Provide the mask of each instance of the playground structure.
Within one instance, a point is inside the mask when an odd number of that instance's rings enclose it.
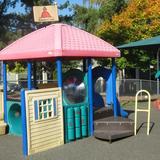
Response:
[[[93,117],[94,107],[104,107],[104,103],[100,95],[94,91],[94,84],[99,77],[104,77],[106,84],[106,90],[107,94],[106,101],[107,105],[113,106],[114,120],[119,116],[127,117],[128,114],[121,108],[116,95],[116,71],[115,58],[120,56],[120,51],[101,39],[77,28],[64,24],[54,24],[33,32],[16,41],[12,44],[0,51],[0,60],[3,60],[3,78],[4,114],[4,121],[9,127],[9,133],[11,134],[23,136],[23,152],[25,156],[40,151],[63,144],[63,141],[67,142],[89,136],[94,134],[93,122],[94,118]],[[7,86],[6,65],[8,61],[21,61],[27,61],[28,77],[27,76],[28,84],[28,90],[21,90],[21,98],[14,99],[8,99],[7,94]],[[52,59],[56,62],[57,70],[57,78],[58,82],[57,86],[54,90],[42,89],[33,89],[37,88],[36,79],[36,66],[32,64],[42,60],[51,61]],[[44,137],[48,136],[48,140],[50,140],[50,131],[47,132],[45,127],[40,127],[40,125],[44,126],[53,120],[60,119],[63,117],[64,121],[64,126],[62,122],[59,128],[56,122],[51,127],[56,128],[57,133],[64,127],[64,138],[60,138],[60,142],[52,143],[47,146],[47,144],[41,145],[40,144],[45,141]],[[72,69],[62,74],[62,64],[63,60],[69,60],[71,59],[83,59],[83,71],[76,69]],[[92,68],[91,58],[112,58],[112,69],[106,69],[103,67]],[[63,103],[57,106],[63,110],[62,114],[58,114],[57,110],[56,93],[58,89],[62,94],[62,99],[60,93],[58,97],[59,97]],[[34,128],[36,128],[36,132],[35,132],[32,140],[30,138]],[[29,143],[31,141],[37,141],[33,146]],[[34,124],[26,120],[30,117]],[[28,94],[32,94],[32,91],[34,96],[29,98]],[[42,98],[48,90],[48,92],[45,98]],[[56,97],[46,97],[52,94]],[[53,116],[55,112],[57,116]],[[43,132],[43,135],[38,135]],[[33,84],[32,81],[32,75],[33,77]],[[39,142],[37,139],[40,137]]]

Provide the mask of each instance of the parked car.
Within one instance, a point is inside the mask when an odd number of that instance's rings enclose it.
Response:
[[[20,91],[22,87],[21,86],[21,85],[14,83],[8,83],[7,86],[7,91],[8,93],[12,93],[16,91]]]

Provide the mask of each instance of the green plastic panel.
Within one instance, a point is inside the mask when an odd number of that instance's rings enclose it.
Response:
[[[65,128],[65,141],[66,143],[71,141],[83,138],[88,136],[89,132],[89,128],[88,113],[89,110],[87,105],[84,105],[82,106],[75,107],[71,106],[72,107],[65,106],[64,108]]]

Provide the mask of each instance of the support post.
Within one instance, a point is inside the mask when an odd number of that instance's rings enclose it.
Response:
[[[27,135],[27,126],[26,117],[26,113],[25,98],[25,91],[23,88],[21,91],[21,107],[22,121],[22,144],[23,150],[23,154],[26,158],[28,155],[28,150]]]
[[[89,117],[90,131],[90,135],[93,136],[93,89],[92,74],[92,67],[91,58],[89,58],[88,61],[87,65],[88,63],[88,89],[89,103]]]
[[[28,84],[27,82],[28,88],[28,90],[31,90],[32,88],[32,63],[31,62],[27,62],[28,73],[27,74],[27,80]]]
[[[57,75],[58,83],[58,87],[62,88],[62,62],[61,58],[57,58],[56,60],[57,70]]]
[[[7,110],[7,73],[6,66],[6,62],[3,62],[3,89],[4,103],[4,120],[7,124],[8,121]]]
[[[37,67],[36,62],[34,62],[33,65],[33,85],[35,89],[37,86],[37,75],[36,77]]]
[[[117,117],[118,115],[118,110],[117,106],[118,108],[117,103],[116,88],[116,69],[115,58],[112,58],[112,83],[113,89],[112,87],[113,91],[113,103],[114,117]]]

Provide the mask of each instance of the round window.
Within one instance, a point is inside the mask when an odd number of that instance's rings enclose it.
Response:
[[[63,88],[65,97],[69,103],[74,104],[81,103],[85,101],[86,95],[86,87],[83,81],[81,80],[83,79],[81,79],[76,76],[70,76],[66,78],[63,83]]]

